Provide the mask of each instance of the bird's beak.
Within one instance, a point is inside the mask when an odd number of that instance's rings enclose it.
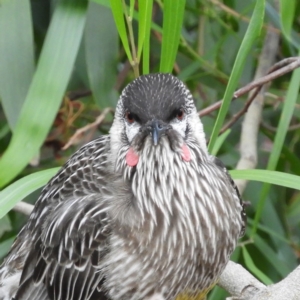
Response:
[[[148,126],[148,130],[152,137],[153,143],[156,146],[158,144],[160,137],[171,127],[166,124],[158,120],[152,120]]]

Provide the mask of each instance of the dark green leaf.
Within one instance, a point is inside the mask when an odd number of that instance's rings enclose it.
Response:
[[[241,179],[257,181],[286,187],[300,190],[300,177],[295,175],[285,173],[276,171],[261,170],[253,169],[255,170],[250,169],[252,170],[234,170],[230,171],[231,176],[235,179]]]
[[[34,71],[34,55],[33,32],[31,18],[30,1],[26,0],[12,0],[3,2],[0,6],[0,90],[0,94],[2,101],[2,105],[7,119],[11,129],[15,128],[21,109],[27,94],[28,90]]]
[[[116,26],[122,42],[124,49],[129,60],[129,61],[133,61],[130,49],[129,44],[125,23],[123,10],[122,1],[123,0],[110,0],[111,9],[113,14]]]
[[[83,0],[62,0],[58,4],[54,12],[51,22],[38,64],[37,69],[35,73],[24,104],[21,111],[10,145],[0,160],[0,186],[4,186],[17,175],[38,152],[52,124],[65,92],[73,67],[81,39],[84,27],[87,3]]]
[[[160,72],[166,73],[170,73],[172,72],[178,49],[182,26],[185,4],[185,0],[165,0],[164,3],[163,14],[164,12],[163,20],[163,24],[162,45],[160,61]]]
[[[34,173],[20,179],[7,187],[0,192],[0,219],[8,213],[15,205],[17,203],[33,192],[39,188],[43,186],[58,172],[59,168],[50,169]]]
[[[138,61],[140,61],[141,54],[143,49],[143,74],[148,74],[149,72],[150,54],[150,30],[151,26],[152,12],[153,0],[139,0],[139,24],[138,47]]]
[[[213,148],[214,144],[221,128],[230,105],[233,94],[239,82],[240,77],[248,55],[256,39],[260,34],[263,23],[264,14],[265,8],[265,0],[257,0],[256,3],[253,14],[237,55],[234,64],[230,78],[226,89],[221,107],[216,121],[214,127],[210,140],[209,147],[210,152]]]

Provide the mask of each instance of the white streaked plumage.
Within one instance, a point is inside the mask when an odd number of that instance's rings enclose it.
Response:
[[[224,268],[245,226],[243,207],[237,190],[226,170],[218,160],[208,154],[203,129],[195,108],[191,94],[181,81],[168,74],[153,74],[140,77],[124,89],[117,106],[114,122],[109,134],[87,144],[74,154],[67,163],[43,190],[28,221],[16,240],[0,271],[0,300],[33,300],[114,300],[118,299],[131,300],[172,300],[184,292],[194,295],[212,286]],[[126,157],[131,150],[134,156]],[[154,146],[156,135],[159,142]]]

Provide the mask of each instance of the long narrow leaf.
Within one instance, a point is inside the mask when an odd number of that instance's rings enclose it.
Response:
[[[138,52],[137,54],[139,62],[140,60],[141,54],[143,49],[144,49],[143,58],[144,56],[145,60],[143,60],[143,73],[149,73],[149,48],[150,32],[152,13],[153,0],[139,0],[139,21],[138,42]],[[148,60],[148,67],[146,64]],[[148,72],[146,71],[148,68]]]
[[[230,105],[233,94],[236,88],[238,83],[246,61],[246,59],[256,39],[260,34],[261,29],[263,24],[264,13],[265,9],[265,0],[257,0],[249,25],[237,55],[230,78],[225,92],[221,108],[220,109],[218,115],[210,140],[209,147],[210,152],[213,148],[217,137],[221,128]]]
[[[164,0],[163,17],[163,30],[162,45],[160,61],[160,72],[164,72],[168,73],[172,72],[178,49],[183,19],[185,4],[185,0]]]
[[[231,176],[235,179],[242,179],[262,182],[281,186],[294,189],[300,190],[300,177],[295,175],[285,173],[276,171],[260,170],[255,169],[253,170],[234,170],[230,171]]]
[[[110,0],[111,9],[113,14],[116,26],[122,42],[124,49],[129,60],[132,61],[132,57],[129,45],[129,43],[126,29],[124,17],[122,2],[122,0]]]
[[[30,4],[30,0],[13,0],[1,2],[0,9],[0,93],[2,104],[6,117],[11,129],[14,130],[16,124],[30,84],[34,71],[34,51],[33,34]]]
[[[269,243],[264,240],[264,239],[257,235],[256,234],[254,241],[256,247],[257,247],[258,251],[260,251],[262,256],[264,256],[267,261],[271,264],[273,269],[283,278],[286,277],[289,272],[289,267],[284,260],[284,258],[280,257],[277,252],[273,250]]]
[[[214,147],[211,152],[211,155],[216,156],[218,153],[221,147],[230,133],[231,131],[231,129],[229,129],[224,132],[224,133],[219,136],[218,137],[214,146]]]
[[[7,254],[11,247],[13,242],[14,242],[15,238],[16,237],[12,237],[12,238],[7,239],[1,243],[0,244],[0,259],[2,259],[6,254],[7,256]]]
[[[249,253],[246,248],[247,247],[242,247],[242,251],[246,266],[253,274],[265,284],[268,285],[273,283],[270,278],[266,276],[263,272],[258,269],[258,268],[254,263]]]
[[[285,37],[286,38],[291,41],[291,31],[295,14],[296,6],[296,1],[294,0],[280,0],[280,18],[282,30]]]
[[[68,83],[81,39],[84,26],[87,3],[85,0],[61,0],[55,10],[47,35],[38,64],[37,69],[21,112],[10,144],[0,161],[0,186],[3,186],[15,177],[27,164],[38,151],[49,131],[61,102]]]
[[[46,170],[37,172],[29,175],[18,180],[10,185],[0,192],[0,219],[9,211],[14,207],[16,203],[17,203],[36,190],[40,188],[46,184],[50,179],[52,177],[56,174],[59,168],[54,168]]]

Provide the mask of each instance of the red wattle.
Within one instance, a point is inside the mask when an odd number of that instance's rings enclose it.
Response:
[[[139,156],[134,152],[133,148],[130,147],[126,155],[126,162],[128,166],[133,167],[137,165],[139,160]]]
[[[191,156],[190,151],[187,145],[185,144],[183,144],[182,149],[182,159],[187,162],[189,162],[191,160]]]

